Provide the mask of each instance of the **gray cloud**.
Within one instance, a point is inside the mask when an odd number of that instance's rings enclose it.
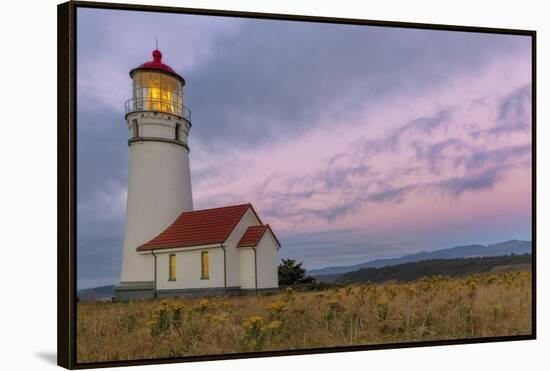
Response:
[[[517,162],[522,160],[526,157],[530,157],[532,148],[531,144],[521,144],[523,145],[510,146],[493,150],[481,151],[477,151],[469,155],[457,157],[455,160],[455,165],[464,164],[467,169],[475,170],[489,166],[494,166],[500,164],[507,163],[511,161]]]
[[[449,126],[449,122],[454,112],[450,109],[445,109],[439,111],[432,115],[424,116],[411,120],[401,126],[393,133],[386,138],[379,140],[374,140],[363,138],[359,138],[356,143],[358,150],[362,153],[360,159],[365,160],[379,154],[386,152],[396,152],[404,145],[404,141],[410,140],[411,136],[418,138],[420,134],[423,137],[431,134],[435,131],[441,129],[447,129]],[[459,145],[456,143],[446,142],[453,139],[448,139],[438,145],[439,149],[435,146],[431,146],[429,150],[434,153],[425,153],[427,149],[424,142],[416,141],[407,144],[412,145],[419,157],[429,156],[433,161],[437,155],[436,151],[440,152],[446,147],[452,145]],[[346,154],[339,154],[340,158]]]
[[[468,191],[479,191],[493,188],[501,176],[501,169],[490,169],[479,174],[470,175],[461,177],[454,177],[438,183],[434,185],[436,187],[446,191],[450,194],[455,196],[459,196]]]
[[[499,109],[498,122],[500,126],[517,127],[529,127],[531,123],[531,112],[532,90],[532,84],[527,84],[513,92],[502,100]]]
[[[449,138],[431,145],[421,142],[417,142],[413,144],[418,158],[426,161],[431,173],[436,174],[440,174],[444,166],[449,160],[449,156],[444,153],[450,149],[458,152],[473,151],[474,147],[457,138]],[[455,161],[453,166],[457,167],[458,163]]]
[[[452,113],[450,110],[446,109],[438,112],[432,116],[420,117],[409,122],[398,129],[396,133],[389,138],[386,142],[391,148],[395,150],[401,138],[405,137],[412,134],[418,134],[429,135],[435,130],[439,129],[443,126],[447,125],[447,126]]]
[[[488,138],[497,139],[502,136],[520,132],[530,131],[531,127],[532,103],[532,84],[529,83],[511,93],[503,98],[499,104],[498,117],[494,126],[485,130],[475,131],[469,134],[474,138]]]
[[[188,72],[189,82],[189,101],[192,106],[197,123],[194,134],[202,141],[218,146],[237,142],[250,146],[260,145],[265,142],[299,135],[318,124],[319,119],[334,114],[349,113],[380,100],[397,90],[404,93],[420,90],[447,81],[449,76],[480,66],[494,53],[521,49],[527,46],[522,38],[493,37],[488,35],[396,29],[273,21],[248,21],[242,21],[240,33],[214,40],[214,46],[219,58],[203,64]],[[430,129],[431,122],[411,123],[411,127]],[[243,69],[243,54],[250,58]],[[211,135],[212,130],[218,134],[214,139]]]
[[[397,188],[389,188],[381,192],[377,192],[369,195],[366,200],[378,203],[391,202],[401,202],[406,194],[416,188],[418,186],[405,186]],[[363,200],[357,200],[360,201],[365,201]]]

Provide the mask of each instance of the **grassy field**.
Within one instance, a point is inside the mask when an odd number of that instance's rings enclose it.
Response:
[[[77,303],[77,361],[84,362],[122,360],[274,350],[299,349],[353,345],[517,335],[531,334],[531,272],[524,271],[497,273],[450,279],[439,276],[421,279],[411,283],[396,283],[356,285],[319,291],[301,292],[288,289],[272,295],[217,298],[158,300],[124,303]]]

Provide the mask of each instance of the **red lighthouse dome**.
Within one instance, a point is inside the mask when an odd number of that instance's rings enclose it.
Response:
[[[185,85],[185,80],[178,74],[168,65],[162,62],[162,54],[160,50],[156,49],[152,52],[153,60],[143,63],[139,67],[135,68],[130,71],[130,76],[133,78],[134,73],[139,70],[151,70],[162,71],[173,76],[182,82],[182,85]]]

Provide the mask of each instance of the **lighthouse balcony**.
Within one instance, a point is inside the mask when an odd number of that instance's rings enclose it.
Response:
[[[155,112],[172,114],[185,120],[189,123],[191,123],[191,112],[189,108],[182,104],[169,100],[146,98],[132,98],[125,102],[125,115],[127,116],[132,113],[139,112]]]

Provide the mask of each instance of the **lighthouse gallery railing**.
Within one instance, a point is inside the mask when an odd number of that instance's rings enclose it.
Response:
[[[132,98],[125,102],[125,114],[127,115],[134,112],[140,112],[147,111],[169,113],[181,117],[190,123],[191,121],[191,112],[189,108],[183,104],[179,104],[173,101],[159,99],[143,98]]]

